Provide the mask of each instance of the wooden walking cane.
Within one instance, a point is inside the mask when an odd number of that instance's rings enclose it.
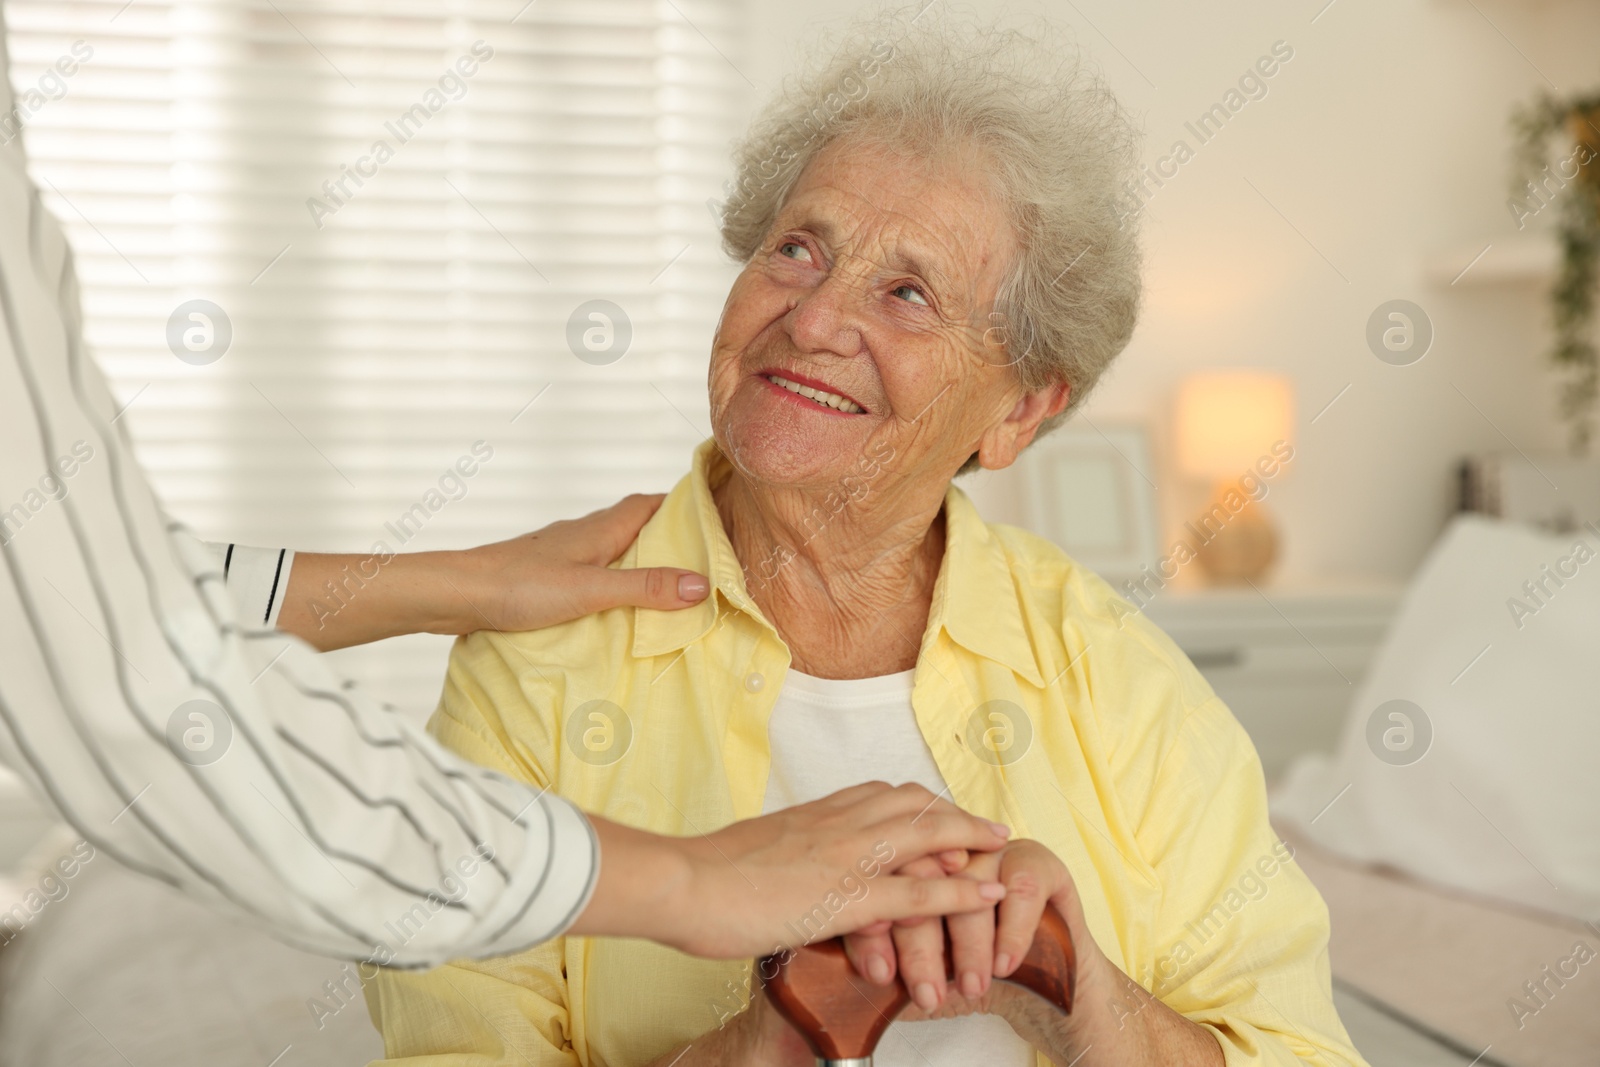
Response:
[[[774,954],[760,961],[759,973],[764,979],[765,992],[775,1009],[803,1035],[817,1057],[819,1067],[871,1067],[872,1056],[883,1033],[912,998],[900,980],[884,987],[859,978],[847,957],[841,939],[834,939],[787,953]],[[1075,953],[1068,927],[1055,908],[1047,906],[1027,956],[1006,980],[1036,993],[1065,1013],[1071,1012],[1075,979]],[[947,934],[946,960],[949,967],[950,955]]]

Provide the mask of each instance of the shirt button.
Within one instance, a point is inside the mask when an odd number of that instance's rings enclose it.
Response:
[[[758,672],[751,672],[744,678],[744,685],[748,692],[753,693],[757,693],[763,688],[765,680],[762,674]]]

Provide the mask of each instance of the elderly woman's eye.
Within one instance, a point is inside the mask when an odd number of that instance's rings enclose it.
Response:
[[[928,298],[921,290],[914,286],[907,284],[903,284],[892,290],[893,294],[902,299],[925,306],[929,306]]]
[[[778,247],[779,254],[790,258],[810,260],[810,251],[803,243],[792,241],[784,241]]]

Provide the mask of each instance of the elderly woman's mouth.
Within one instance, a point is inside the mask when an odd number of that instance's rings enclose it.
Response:
[[[806,378],[786,376],[768,372],[761,375],[764,380],[791,395],[830,411],[853,415],[867,413],[864,408],[848,396],[831,390],[824,384]]]

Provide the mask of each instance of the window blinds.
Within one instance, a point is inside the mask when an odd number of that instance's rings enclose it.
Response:
[[[207,539],[345,551],[455,547],[506,536],[602,505],[630,491],[667,489],[687,468],[691,446],[707,434],[704,354],[733,270],[721,254],[708,201],[721,195],[729,141],[748,87],[726,57],[737,52],[742,28],[739,0],[132,0],[7,0],[13,82],[34,175],[76,248],[89,346],[111,378],[140,456],[171,512]],[[437,698],[447,640],[419,637],[345,653],[347,668],[401,707],[425,713]],[[472,478],[443,477],[465,456]]]

